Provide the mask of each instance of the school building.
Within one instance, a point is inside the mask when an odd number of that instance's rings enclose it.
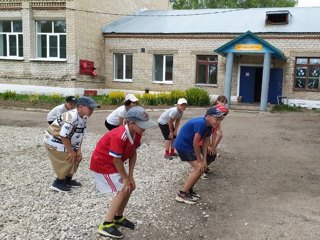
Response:
[[[259,103],[261,111],[265,111],[269,103],[274,104],[280,101],[293,105],[311,108],[320,108],[320,86],[319,81],[320,59],[320,29],[318,25],[320,14],[320,7],[305,8],[208,9],[196,10],[168,10],[168,1],[129,1],[137,4],[129,7],[117,2],[104,5],[95,7],[83,1],[48,1],[9,1],[8,6],[0,5],[0,24],[4,17],[13,23],[22,17],[23,56],[1,56],[2,45],[0,41],[0,84],[16,84],[48,87],[46,86],[73,87],[77,89],[96,89],[98,94],[110,90],[131,91],[143,91],[148,88],[151,92],[169,91],[173,89],[184,90],[193,87],[205,88],[213,96],[224,94],[232,101],[240,101],[246,103]],[[58,32],[43,32],[49,25]],[[57,45],[51,46],[58,38],[66,46]],[[11,32],[7,37],[14,35],[18,40],[21,33]],[[106,13],[126,13],[127,16],[107,14]],[[16,44],[16,54],[20,54],[20,46]],[[19,6],[11,6],[14,2],[22,2]],[[152,10],[135,11],[144,7]],[[65,34],[60,21],[64,22]]]

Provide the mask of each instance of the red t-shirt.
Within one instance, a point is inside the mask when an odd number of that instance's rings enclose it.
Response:
[[[120,126],[110,131],[106,134],[98,141],[94,150],[91,157],[90,169],[98,173],[107,174],[117,173],[118,172],[113,162],[113,157],[120,158],[124,162],[132,156],[134,152],[140,145],[141,138],[141,134],[136,133],[134,139],[131,138],[129,131],[125,126]]]

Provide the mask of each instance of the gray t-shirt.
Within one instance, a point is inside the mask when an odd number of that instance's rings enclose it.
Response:
[[[178,109],[177,107],[173,107],[167,110],[163,113],[161,115],[158,120],[158,124],[159,123],[163,125],[168,124],[170,118],[175,119],[173,120],[180,119],[181,119],[183,115],[183,112],[178,111]]]

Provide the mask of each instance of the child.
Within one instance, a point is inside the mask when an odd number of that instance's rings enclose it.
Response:
[[[165,140],[165,152],[164,157],[167,159],[172,160],[174,155],[175,157],[176,155],[175,150],[172,144],[173,143],[173,139],[176,137],[178,129],[180,122],[180,120],[182,117],[187,105],[187,100],[183,98],[179,98],[176,107],[173,107],[167,110],[163,113],[161,115],[158,120],[158,124]]]
[[[140,99],[136,98],[133,94],[127,94],[125,98],[124,105],[121,106],[117,108],[110,114],[109,114],[105,120],[105,125],[108,130],[111,130],[119,126],[124,124],[124,120],[127,113],[129,109],[133,107],[137,102]]]
[[[206,160],[207,154],[207,148],[212,128],[218,125],[223,114],[220,110],[214,107],[212,107],[207,110],[205,117],[200,117],[191,119],[183,125],[174,143],[174,145],[179,155],[181,160],[187,162],[191,165],[192,169],[186,181],[182,190],[178,191],[176,198],[175,197],[176,201],[189,204],[195,204],[200,197],[193,189],[194,186],[200,177],[203,172],[207,169],[207,164]],[[202,153],[200,147],[200,142],[203,140]]]
[[[126,124],[110,131],[99,140],[92,154],[90,165],[91,172],[96,182],[97,187],[101,193],[106,193],[113,192],[117,193],[113,198],[106,216],[104,223],[100,224],[98,232],[103,235],[114,238],[122,238],[123,236],[121,232],[117,229],[117,226],[122,226],[130,229],[134,229],[135,225],[123,216],[124,210],[130,197],[131,193],[135,190],[136,186],[133,173],[137,157],[136,150],[140,145],[142,134],[146,129],[152,127],[154,123],[150,120],[146,111],[141,107],[135,106],[129,110],[126,116]],[[129,159],[129,171],[127,172],[124,167],[124,162]]]
[[[77,100],[77,98],[73,96],[68,96],[67,98],[66,96],[65,103],[60,105],[59,105],[55,107],[48,113],[47,117],[47,121],[49,125],[59,116],[63,113],[73,109],[75,107]]]
[[[72,180],[73,175],[75,174],[82,159],[81,147],[87,120],[92,114],[97,105],[90,97],[81,97],[76,104],[77,108],[73,110],[64,113],[57,118],[48,128],[45,135],[44,144],[53,168],[57,176],[57,177],[50,188],[55,191],[62,192],[69,192],[72,187],[82,187],[81,183],[75,180]]]
[[[222,138],[223,134],[221,126],[221,122],[220,123],[217,127],[216,127],[212,129],[211,140],[209,145],[208,146],[207,164],[208,166],[214,161],[215,161],[217,155],[217,151],[216,149],[219,143]],[[214,102],[212,106],[216,106],[220,111],[224,112],[224,117],[220,120],[222,121],[224,118],[229,112],[227,108],[226,107],[227,102],[228,102],[226,97],[222,95],[220,95]],[[212,174],[212,172],[208,167],[206,171],[202,174],[202,179],[207,179],[209,174]]]

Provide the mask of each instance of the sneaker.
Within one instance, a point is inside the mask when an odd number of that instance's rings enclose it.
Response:
[[[50,189],[51,189],[58,192],[70,192],[71,190],[71,188],[67,186],[66,187],[66,183],[65,180],[62,180],[56,179],[50,187]]]
[[[123,217],[117,220],[114,219],[113,221],[116,225],[126,227],[124,228],[128,228],[134,230],[135,226],[135,224],[127,219],[125,218],[127,217]]]
[[[208,179],[208,175],[205,171],[203,174],[202,172],[201,179]]]
[[[211,169],[207,168],[207,169],[204,173],[208,174],[209,175],[214,175],[214,173]]]
[[[111,224],[105,224],[107,225],[101,224],[99,226],[98,233],[105,236],[113,238],[117,238],[118,239],[123,238],[123,237],[122,233],[118,230],[114,223],[109,223]]]
[[[173,160],[173,157],[169,154],[165,154],[164,157],[165,158],[169,160]]]
[[[176,152],[174,153],[169,154],[173,157],[176,157],[180,155]]]
[[[75,180],[70,180],[68,181],[67,179],[66,184],[68,187],[82,187],[82,184],[79,182]]]
[[[201,196],[196,192],[192,189],[190,189],[189,194],[193,199],[197,200],[201,198]]]
[[[177,195],[175,199],[177,202],[186,203],[191,205],[196,204],[195,200],[189,195],[190,194],[182,191],[178,191]]]

